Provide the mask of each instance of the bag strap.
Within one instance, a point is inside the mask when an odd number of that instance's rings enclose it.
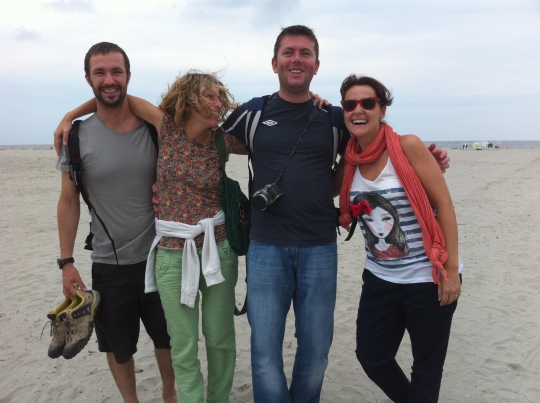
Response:
[[[224,133],[219,131],[215,131],[215,140],[216,148],[218,153],[218,157],[220,166],[222,172],[222,176],[223,184],[225,184],[226,180],[226,173],[225,169],[226,163],[226,151],[225,146]]]
[[[145,125],[146,124],[153,143],[155,144],[156,150],[159,150],[158,135],[157,131],[154,125],[150,124],[149,122],[145,121]]]
[[[69,177],[74,182],[77,194],[79,192],[91,212],[93,210],[96,217],[102,226],[107,236],[111,242],[117,265],[119,265],[117,253],[114,240],[111,236],[105,224],[94,208],[83,185],[82,176],[82,160],[80,155],[79,128],[81,121],[76,119],[73,123],[68,139],[68,148],[70,157],[69,168]],[[85,249],[91,249],[91,245],[87,245]],[[91,237],[87,237],[87,241],[91,242]]]
[[[247,146],[250,155],[253,151],[253,142],[256,130],[263,110],[268,100],[269,95],[264,95],[266,96],[252,98],[248,104],[248,112],[246,117],[245,138],[245,142]]]
[[[352,237],[355,231],[357,224],[357,219],[353,217],[353,221],[351,225],[349,233],[345,241],[349,241]],[[339,227],[338,228],[339,230]]]
[[[343,111],[342,108],[334,106],[325,108],[330,114],[334,138],[333,157],[334,164],[333,169],[337,168],[337,161],[338,149],[342,139],[345,128]]]

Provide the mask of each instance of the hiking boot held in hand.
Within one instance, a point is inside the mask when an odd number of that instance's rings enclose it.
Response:
[[[51,321],[50,325],[51,327],[51,333],[52,339],[48,351],[48,356],[54,359],[62,356],[65,344],[65,324],[60,317],[60,314],[65,311],[73,308],[80,304],[80,298],[74,297],[72,300],[66,299],[57,307],[49,312],[47,316]]]
[[[88,342],[92,334],[94,325],[95,314],[100,302],[100,297],[98,292],[94,290],[82,291],[76,287],[77,296],[81,301],[74,309],[63,311],[60,315],[65,324],[65,345],[63,351],[63,358],[70,359],[76,356],[84,347]]]

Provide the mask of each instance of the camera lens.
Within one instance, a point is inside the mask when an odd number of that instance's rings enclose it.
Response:
[[[257,191],[253,196],[251,202],[252,205],[258,209],[263,210],[264,210],[268,207],[269,203],[266,193],[267,192]]]

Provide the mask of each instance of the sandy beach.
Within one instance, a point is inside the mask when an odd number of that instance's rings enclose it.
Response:
[[[540,269],[540,216],[534,212],[540,207],[540,149],[504,149],[497,151],[472,151],[450,150],[451,168],[445,176],[450,188],[458,216],[460,257],[464,263],[463,290],[454,319],[440,397],[440,402],[523,402],[540,403]],[[60,188],[60,174],[55,168],[56,156],[53,150],[7,150],[0,153],[0,402],[122,402],[107,366],[105,356],[98,352],[95,334],[81,353],[72,360],[51,359],[46,355],[50,339],[48,325],[40,338],[48,310],[62,302],[61,274],[56,265],[59,250],[56,221],[56,209]],[[389,402],[385,395],[366,377],[354,355],[356,319],[365,254],[362,238],[359,231],[350,242],[344,242],[344,236],[338,237],[339,249],[338,294],[335,316],[335,333],[322,393],[322,402]],[[135,361],[140,402],[160,402],[161,383],[150,340],[142,330]],[[236,318],[238,356],[234,384],[229,401],[241,403],[252,401],[249,330],[246,316]],[[83,213],[74,255],[84,280],[90,285],[90,255],[82,246],[90,216]],[[294,334],[294,315],[291,308],[283,347],[286,374],[290,377],[296,345]],[[247,185],[246,158],[233,157],[226,168],[230,176]],[[408,370],[412,362],[407,334],[398,355],[399,363]],[[245,293],[245,270],[242,265],[237,288],[237,303],[243,302]],[[201,336],[199,357],[206,372],[204,344]]]

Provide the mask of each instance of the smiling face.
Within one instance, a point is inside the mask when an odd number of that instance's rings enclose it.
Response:
[[[394,219],[392,215],[384,209],[377,207],[371,211],[371,215],[363,214],[362,217],[364,221],[371,231],[377,238],[382,239],[386,238],[389,234],[394,226]]]
[[[127,86],[129,82],[130,75],[126,73],[124,57],[118,52],[111,52],[106,54],[99,54],[95,55],[90,58],[90,76],[86,75],[86,79],[88,83],[92,88],[95,96],[97,100],[106,106],[113,107],[120,106],[125,98],[127,93]]]
[[[205,110],[197,111],[193,106],[189,105],[186,108],[189,113],[189,121],[198,121],[208,128],[217,128],[219,124],[219,114],[223,106],[221,101],[219,92],[217,88],[213,88],[211,89],[205,89],[202,94],[205,104]],[[212,113],[206,113],[212,111]]]
[[[380,125],[380,121],[385,115],[386,107],[381,107],[380,103],[376,102],[374,109],[370,110],[363,109],[360,104],[357,104],[354,110],[349,112],[344,111],[344,118],[346,126],[350,133],[355,136],[359,144],[364,148],[372,142],[376,137],[379,131]],[[346,93],[344,100],[359,100],[367,98],[376,97],[377,95],[375,91],[371,86],[365,85],[358,85],[350,88]]]
[[[277,55],[277,59],[273,58],[272,63],[273,71],[278,74],[280,85],[280,95],[286,100],[294,102],[304,101],[309,99],[309,87],[313,76],[317,74],[319,63],[316,54],[314,41],[305,36],[289,35],[283,37]]]

